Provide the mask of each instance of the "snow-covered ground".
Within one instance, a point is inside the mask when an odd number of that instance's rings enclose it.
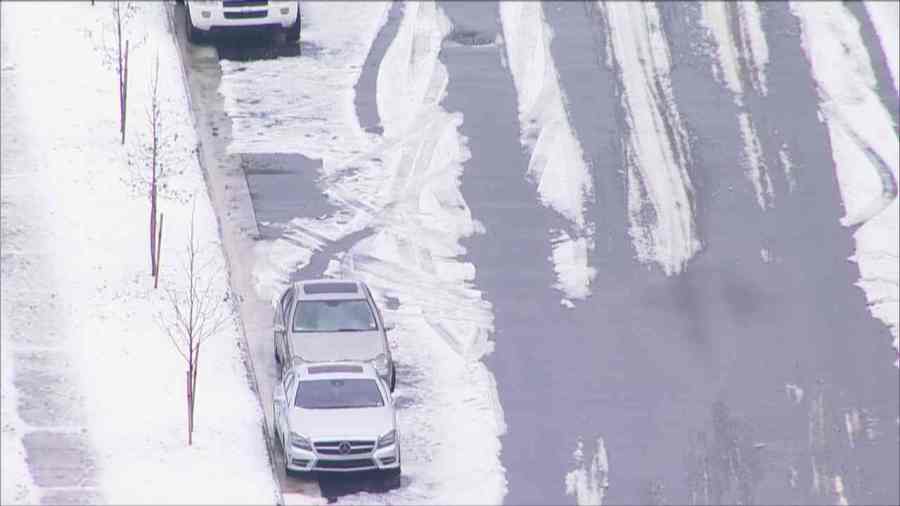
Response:
[[[897,192],[898,168],[900,164],[900,145],[892,117],[879,98],[876,80],[870,56],[863,42],[858,20],[840,3],[812,4],[800,1],[791,3],[791,9],[801,22],[803,47],[810,61],[820,96],[820,112],[829,132],[836,170],[845,209],[845,217],[840,221],[846,226],[860,225],[854,233],[856,252],[851,259],[858,263],[860,271],[859,286],[865,291],[872,314],[890,327],[894,337],[893,347],[897,350],[900,319],[900,213]],[[895,364],[900,366],[900,356]]]
[[[241,355],[239,327],[233,317],[221,333],[204,344],[200,357],[194,446],[186,445],[185,364],[156,320],[166,307],[162,287],[183,287],[185,277],[178,275],[194,201],[196,231],[214,271],[222,273],[223,259],[218,239],[217,224],[193,150],[196,142],[175,50],[162,3],[137,3],[129,65],[128,134],[125,147],[119,144],[116,74],[102,65],[97,45],[110,40],[111,3],[3,3],[3,193],[4,216],[3,261],[22,252],[10,229],[30,234],[33,227],[45,236],[43,256],[52,275],[51,297],[57,298],[64,335],[79,373],[79,387],[99,471],[98,488],[104,500],[113,503],[273,503],[278,497],[263,438],[261,409],[249,386]],[[139,171],[147,171],[141,144],[146,142],[150,73],[157,54],[160,62],[160,96],[163,101],[163,124],[169,140],[163,160],[169,172],[166,195],[160,202],[164,223],[160,289],[154,290],[149,272],[148,203]],[[25,262],[25,269],[3,272],[3,303],[31,290],[29,274],[34,267]],[[14,453],[7,453],[8,432],[4,430],[4,504],[8,482],[27,484]],[[4,424],[16,418],[7,416],[8,374],[19,375],[11,338],[4,336]],[[41,312],[3,313],[3,327],[27,328]],[[227,297],[228,278],[221,274],[215,280],[215,297]],[[29,429],[11,422],[17,437]],[[32,217],[36,221],[11,222],[17,217]],[[7,167],[16,167],[15,177],[7,177]],[[12,499],[30,502],[33,496],[23,495]]]
[[[673,98],[670,76],[671,65],[669,45],[661,26],[658,8],[654,3],[634,2],[598,3],[606,21],[610,60],[607,64],[616,68],[621,80],[621,100],[625,116],[627,136],[624,142],[627,174],[628,212],[631,225],[630,230],[639,261],[656,262],[669,275],[681,272],[689,260],[701,247],[693,214],[693,188],[688,172],[690,154],[686,132]]]
[[[371,234],[331,260],[326,275],[361,278],[373,288],[387,318],[398,324],[389,337],[400,375],[395,395],[401,407],[398,416],[403,447],[403,468],[407,485],[383,495],[357,494],[340,498],[351,503],[501,503],[507,487],[499,457],[503,420],[492,375],[480,359],[493,348],[488,338],[493,319],[489,305],[473,287],[475,267],[458,259],[464,252],[458,240],[483,229],[471,215],[459,191],[459,179],[468,151],[458,129],[462,115],[449,113],[439,105],[447,86],[447,70],[438,58],[442,40],[452,30],[448,19],[434,3],[404,3],[402,22],[378,69],[376,98],[384,135],[367,134],[360,128],[353,104],[354,87],[371,44],[385,20],[391,4],[371,2],[312,2],[305,4],[304,42],[316,46],[314,55],[268,62],[221,62],[226,111],[234,122],[231,152],[293,152],[323,160],[324,191],[338,211],[321,219],[297,218],[285,226],[281,239],[259,242],[254,270],[257,296],[269,301],[286,287],[291,274],[308,263],[316,249],[366,228]],[[291,79],[292,94],[285,98],[281,81]],[[261,141],[258,132],[273,132],[273,137]],[[282,93],[282,101],[267,100],[273,93]],[[396,303],[389,308],[384,299],[388,295]],[[290,112],[283,112],[285,102],[292,104]]]
[[[521,134],[521,143],[531,152],[527,175],[534,181],[543,204],[554,209],[571,222],[571,230],[550,230],[553,252],[551,257],[557,276],[557,287],[569,298],[583,299],[590,294],[590,285],[596,271],[588,265],[588,253],[593,247],[593,224],[586,219],[584,214],[585,206],[593,197],[592,177],[584,160],[584,153],[567,116],[565,97],[559,83],[559,77],[550,50],[552,33],[544,18],[542,2],[507,1],[499,4],[507,66],[513,77],[517,91]],[[563,298],[563,305],[572,306],[571,301]]]

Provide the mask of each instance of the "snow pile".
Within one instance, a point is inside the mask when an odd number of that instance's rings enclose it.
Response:
[[[382,154],[390,178],[379,192],[390,200],[371,225],[375,233],[352,247],[339,263],[333,263],[328,274],[364,279],[380,297],[389,296],[398,302],[398,308],[384,313],[399,326],[390,336],[395,346],[394,358],[409,372],[402,373],[396,396],[411,404],[399,412],[399,424],[404,443],[404,474],[409,476],[409,486],[382,496],[359,495],[347,497],[348,502],[474,504],[500,504],[506,492],[506,480],[499,458],[501,434],[506,431],[493,377],[480,359],[494,348],[488,337],[493,328],[490,306],[472,286],[475,275],[474,265],[457,260],[465,251],[458,240],[483,229],[472,217],[459,190],[459,179],[469,153],[458,131],[463,116],[449,113],[438,105],[447,90],[447,70],[438,58],[442,40],[451,30],[450,22],[434,3],[405,3],[402,23],[382,62],[378,78],[378,105],[386,136],[401,140]]]
[[[573,495],[578,506],[601,506],[610,482],[608,480],[609,466],[603,438],[597,438],[597,445],[594,456],[590,460],[590,465],[586,466],[584,455],[583,441],[579,440],[576,449],[573,453],[576,468],[565,475],[566,495]]]
[[[96,45],[109,38],[110,3],[3,3],[4,28],[2,37],[17,41],[8,56],[16,66],[17,106],[29,111],[18,125],[3,125],[4,147],[13,138],[26,155],[11,163],[31,164],[27,179],[42,190],[30,204],[43,219],[52,242],[45,256],[59,283],[53,288],[60,301],[60,318],[76,349],[75,357],[84,385],[85,410],[100,468],[98,489],[109,503],[273,503],[277,497],[263,438],[261,409],[249,386],[238,343],[239,331],[234,321],[201,350],[194,446],[186,446],[185,363],[155,319],[165,306],[162,287],[182,285],[186,279],[178,275],[192,210],[191,198],[168,198],[196,196],[196,233],[214,272],[222,272],[224,262],[218,242],[216,222],[201,173],[192,152],[196,142],[181,81],[177,54],[161,3],[139,3],[134,21],[129,65],[128,134],[126,146],[119,145],[116,76],[102,67]],[[139,182],[147,164],[138,161],[148,132],[147,112],[152,64],[159,54],[160,94],[163,106],[163,127],[172,140],[165,150],[169,173],[166,195],[160,202],[164,223],[160,289],[154,290],[149,274],[147,190]],[[227,278],[218,277],[212,296],[227,297]],[[28,290],[27,285],[3,289]]]
[[[585,162],[582,148],[571,126],[567,115],[564,96],[559,84],[559,77],[550,50],[552,35],[550,27],[544,20],[542,3],[536,2],[520,2],[508,1],[499,4],[507,60],[517,91],[522,144],[531,151],[528,174],[537,184],[537,190],[543,204],[557,211],[572,223],[572,231],[562,231],[552,239],[554,251],[552,258],[559,281],[555,286],[571,298],[584,298],[590,294],[589,286],[596,271],[588,265],[586,251],[593,248],[593,224],[585,220],[584,213],[585,203],[593,199],[592,177]],[[570,254],[577,249],[583,254]]]
[[[820,110],[828,127],[837,176],[846,212],[840,222],[846,226],[861,225],[855,232],[856,252],[852,259],[858,263],[860,271],[859,286],[865,291],[872,314],[890,326],[894,339],[893,347],[898,350],[898,326],[900,322],[900,217],[897,195],[898,167],[900,163],[900,147],[891,115],[879,99],[875,77],[870,58],[861,37],[859,24],[855,18],[841,3],[813,4],[792,1],[791,9],[801,22],[803,47],[810,61],[820,96]],[[900,357],[895,365],[900,366]]]
[[[443,38],[452,30],[449,21],[434,3],[404,3],[402,22],[378,70],[376,103],[385,134],[372,136],[361,129],[353,107],[353,89],[369,49],[388,13],[389,3],[351,2],[341,5],[325,2],[305,4],[304,41],[318,47],[310,56],[279,60],[279,79],[268,62],[222,62],[226,110],[245,130],[236,131],[230,151],[263,149],[278,152],[291,151],[322,160],[322,187],[337,212],[319,219],[295,218],[285,229],[282,238],[260,245],[254,271],[258,295],[268,301],[286,287],[291,274],[308,263],[315,252],[355,231],[368,230],[371,234],[331,260],[325,275],[359,278],[369,283],[387,319],[396,322],[397,329],[389,333],[394,359],[398,364],[398,419],[403,447],[404,487],[383,495],[357,494],[340,498],[349,503],[501,503],[507,488],[499,457],[503,418],[493,377],[480,359],[493,348],[489,338],[493,319],[490,306],[473,287],[474,265],[457,260],[465,252],[458,240],[484,230],[472,216],[459,190],[459,179],[469,153],[458,131],[462,115],[450,114],[438,105],[446,92],[448,73],[438,58]],[[251,139],[267,136],[273,130],[246,105],[273,92],[264,76],[292,83],[290,118],[308,118],[291,124],[291,134],[259,144]],[[261,102],[265,114],[280,114],[277,102]],[[384,301],[388,295],[394,303],[391,310]]]
[[[890,2],[867,0],[864,4],[880,41],[895,88],[895,92],[900,93],[900,2]]]
[[[765,94],[765,68],[768,52],[766,41],[760,23],[758,8],[755,3],[747,2],[726,3],[720,2],[703,2],[701,6],[701,21],[713,38],[713,42],[717,49],[718,58],[713,68],[719,80],[724,82],[734,95],[734,102],[741,109],[738,117],[741,135],[744,141],[745,162],[748,167],[748,176],[755,190],[758,205],[762,210],[771,207],[773,197],[772,182],[762,154],[762,150],[750,116],[744,105],[744,87],[741,76],[743,69],[751,78],[751,84],[760,94]],[[732,21],[736,17],[743,54],[739,51],[731,29]]]
[[[690,163],[687,135],[674,102],[670,79],[671,64],[668,44],[663,33],[656,4],[640,2],[610,2],[598,4],[607,22],[607,29],[614,68],[619,71],[622,89],[621,99],[626,121],[627,137],[624,143],[627,168],[629,218],[631,223],[630,231],[639,260],[643,262],[657,262],[668,276],[681,272],[688,261],[701,247],[693,217],[692,184],[687,170]]]

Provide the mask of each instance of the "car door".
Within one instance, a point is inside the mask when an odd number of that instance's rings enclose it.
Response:
[[[291,407],[289,401],[291,397],[289,394],[295,375],[292,371],[284,372],[282,381],[276,385],[274,394],[274,417],[279,428],[279,432],[283,438],[288,438],[290,434],[289,419],[288,414]]]
[[[290,361],[289,351],[285,343],[287,339],[286,337],[289,330],[287,323],[289,320],[290,309],[293,301],[293,288],[288,288],[282,296],[274,314],[273,321],[273,326],[276,334],[275,345],[280,349],[277,350],[284,361]]]

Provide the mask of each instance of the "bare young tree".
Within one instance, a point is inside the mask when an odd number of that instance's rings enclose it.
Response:
[[[167,312],[160,314],[160,321],[175,348],[185,361],[187,366],[186,381],[188,446],[192,444],[192,438],[196,400],[198,363],[201,347],[205,341],[218,334],[231,319],[229,308],[227,304],[228,296],[217,291],[222,280],[216,273],[221,271],[212,264],[214,257],[208,255],[199,245],[195,235],[194,216],[195,206],[192,210],[189,236],[183,260],[183,271],[174,279],[175,284],[165,288]]]
[[[119,114],[121,143],[125,144],[126,121],[127,117],[128,66],[129,54],[144,42],[146,35],[135,41],[131,39],[131,22],[139,9],[134,1],[113,0],[107,4],[111,7],[111,19],[101,23],[98,30],[87,28],[82,30],[92,42],[96,51],[100,54],[103,66],[115,72],[117,79],[117,94]]]
[[[149,190],[150,210],[150,254],[151,272],[154,278],[158,278],[158,268],[157,259],[159,255],[157,241],[157,198],[158,194],[157,185],[158,165],[160,141],[162,133],[158,87],[159,81],[159,58],[157,53],[155,61],[153,75],[151,82],[151,99],[149,108],[147,112],[151,138],[150,143],[150,170],[151,174]]]
[[[112,10],[115,29],[116,66],[118,81],[121,143],[124,145],[125,141],[127,106],[128,63],[129,43],[127,28],[127,22],[129,18],[125,11],[130,7],[130,3],[123,8],[121,0],[114,0],[112,6]]]

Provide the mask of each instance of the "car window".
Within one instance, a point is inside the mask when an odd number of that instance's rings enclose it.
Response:
[[[292,327],[294,332],[321,332],[377,330],[378,327],[370,305],[363,299],[355,299],[351,300],[299,301],[295,307]]]
[[[308,409],[330,409],[380,407],[384,405],[384,399],[374,379],[333,379],[331,380],[312,380],[299,382],[295,400],[295,406]]]

